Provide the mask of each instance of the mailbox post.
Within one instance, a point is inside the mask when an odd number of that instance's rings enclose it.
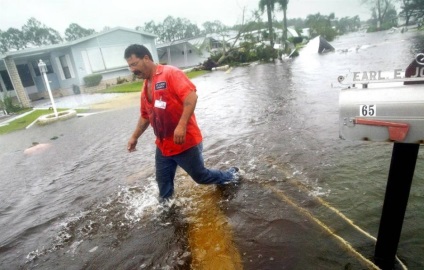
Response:
[[[415,167],[420,144],[399,143],[395,142],[393,148],[392,156],[384,201],[374,256],[375,262],[381,269],[392,269],[394,265],[396,253],[401,233],[402,227],[407,205]]]
[[[419,53],[403,74],[401,69],[395,69],[390,78],[380,71],[360,72],[353,72],[351,78],[343,76],[338,76],[338,82],[346,87],[340,92],[340,119],[339,123],[340,138],[350,140],[379,141],[394,142],[393,149],[382,212],[374,256],[375,264],[382,269],[393,269],[397,250],[417,159],[420,144],[424,144],[424,53]],[[362,84],[362,89],[356,86]]]
[[[55,117],[56,117],[57,119],[58,115],[56,107],[53,96],[51,91],[49,82],[47,76],[47,67],[45,63],[40,59],[38,64],[40,71],[40,72],[43,76],[46,87],[49,95],[50,101],[51,101]]]

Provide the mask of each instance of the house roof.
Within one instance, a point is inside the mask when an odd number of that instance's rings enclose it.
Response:
[[[179,44],[189,43],[194,46],[200,46],[205,41],[206,37],[207,36],[200,36],[202,37],[188,38],[170,42],[166,42],[161,44],[157,44],[155,48],[160,49],[175,45],[181,45]]]
[[[0,60],[9,57],[22,57],[35,55],[42,54],[55,49],[66,48],[88,40],[119,30],[141,34],[155,38],[157,36],[152,34],[145,32],[122,27],[116,27],[97,33],[93,34],[89,36],[72,41],[63,43],[43,46],[40,47],[28,48],[22,50],[12,51],[7,52],[0,56]]]
[[[287,36],[290,37],[299,37],[299,35],[296,30],[292,27],[288,27],[287,30]],[[276,29],[275,27],[275,32],[278,33],[283,33],[283,29]]]
[[[178,45],[186,43],[188,43],[195,47],[199,47],[204,43],[206,39],[210,39],[216,41],[220,41],[222,42],[224,35],[226,39],[230,39],[234,38],[237,34],[237,31],[228,31],[224,34],[209,34],[202,36],[190,38],[183,39],[175,41],[162,43],[163,44],[157,44],[156,47],[158,49],[162,49],[171,46]]]

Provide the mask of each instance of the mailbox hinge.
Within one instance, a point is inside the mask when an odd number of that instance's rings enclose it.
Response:
[[[355,125],[355,119],[353,118],[344,117],[343,120],[343,124],[346,126],[350,127],[354,127]]]
[[[359,118],[355,118],[354,121],[355,124],[369,125],[374,126],[379,126],[388,127],[389,136],[390,140],[397,141],[403,141],[405,138],[409,130],[409,124],[405,123],[391,122],[379,120],[371,119]]]

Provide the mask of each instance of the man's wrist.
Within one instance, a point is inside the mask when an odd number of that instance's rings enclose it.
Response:
[[[183,128],[187,127],[187,121],[182,121],[180,120],[178,124],[180,126],[185,127]]]

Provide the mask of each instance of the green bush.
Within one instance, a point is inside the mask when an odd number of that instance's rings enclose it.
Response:
[[[271,59],[275,59],[278,57],[277,52],[276,50],[275,50],[270,46],[263,44],[262,44],[257,47],[256,48],[256,53],[258,60],[264,61],[267,62],[271,60]]]
[[[87,76],[86,76],[83,78],[86,86],[89,87],[95,86],[99,85],[99,84],[102,79],[102,75],[100,74],[92,74]]]
[[[7,114],[19,112],[22,108],[20,106],[16,105],[13,104],[13,100],[11,96],[6,95],[2,98],[4,99],[0,99],[0,108],[6,112]]]
[[[288,39],[289,41],[295,45],[301,43],[302,43],[303,39],[303,37],[292,37]]]

